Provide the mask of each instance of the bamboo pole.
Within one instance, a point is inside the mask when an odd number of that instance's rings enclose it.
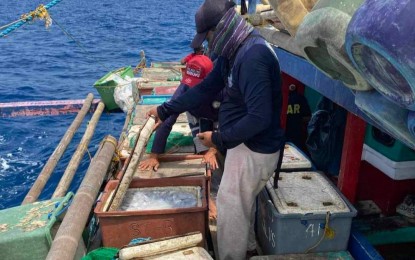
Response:
[[[58,145],[50,157],[35,181],[22,203],[22,205],[30,203],[35,202],[39,196],[61,157],[67,148],[73,137],[75,132],[76,132],[90,108],[93,100],[93,94],[89,93],[87,96],[81,109],[68,129]]]
[[[127,169],[132,158],[134,153],[130,153],[130,154],[125,161],[124,160],[123,166],[120,171],[116,174],[116,178],[122,179]],[[103,212],[106,212],[111,204],[116,193],[118,189],[118,187],[115,188],[110,194],[103,208]],[[136,147],[138,142],[138,137],[142,129],[140,129],[140,130],[137,134],[137,138],[135,138],[133,148],[134,151]],[[120,149],[120,147],[117,147],[117,149]],[[120,145],[120,140],[119,143]]]
[[[121,146],[123,141],[127,135],[128,131],[128,126],[131,119],[132,113],[132,109],[129,109],[127,113],[125,121],[123,126],[122,131],[119,137],[118,142]]]
[[[103,141],[95,155],[81,184],[74,198],[72,203],[67,212],[53,241],[46,259],[51,260],[59,259],[62,260],[73,260],[83,231],[88,219],[92,207],[98,195],[101,186],[106,175],[115,151],[116,149],[117,140],[111,136],[107,136]]]
[[[190,234],[176,236],[168,238],[164,238],[148,241],[148,243],[143,243],[134,246],[130,246],[123,248],[119,251],[119,259],[121,260],[140,259],[164,254],[193,247],[202,242],[203,238],[202,234],[199,232],[195,232]]]
[[[153,130],[155,123],[155,118],[150,117],[140,132],[139,136],[132,158],[124,175],[120,183],[112,203],[108,211],[114,211],[118,209],[132,180],[137,167],[138,163],[145,148],[145,146]]]
[[[61,197],[65,195],[70,185],[82,159],[86,151],[94,132],[105,106],[104,103],[100,102],[97,107],[79,144],[58,184],[58,185],[53,194],[52,197],[53,198]]]

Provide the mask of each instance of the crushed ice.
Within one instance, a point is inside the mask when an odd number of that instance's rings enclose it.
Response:
[[[141,188],[129,189],[126,193],[120,209],[124,211],[143,210],[158,210],[162,209],[185,208],[195,207],[201,204],[200,191],[200,187],[184,187],[181,189],[177,187],[156,187],[154,188]]]

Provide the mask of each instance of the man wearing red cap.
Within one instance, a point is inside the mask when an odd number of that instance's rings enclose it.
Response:
[[[203,145],[200,140],[196,135],[199,131],[198,118],[206,118],[216,122],[218,118],[218,106],[213,104],[213,102],[220,102],[221,97],[219,96],[211,102],[206,103],[195,109],[189,110],[188,119],[194,140],[196,150],[197,154],[204,153],[204,161],[209,164],[212,170],[215,170],[218,166],[215,154],[217,152],[215,148],[209,148]],[[212,61],[206,56],[202,54],[197,54],[187,61],[186,67],[183,74],[181,83],[171,98],[175,99],[182,95],[187,91],[201,82],[211,71],[213,67]],[[159,166],[158,155],[164,153],[169,134],[179,115],[179,113],[170,115],[157,129],[151,152],[148,159],[141,161],[138,167],[143,170],[157,170]]]
[[[193,53],[190,53],[190,54],[186,56],[180,61],[182,65],[188,64],[187,63],[188,61],[197,55],[203,55],[205,51],[204,48],[204,46],[200,46],[196,48],[195,47]]]
[[[210,97],[223,90],[224,99],[221,104],[219,114],[219,131],[214,132],[208,131],[198,135],[207,146],[226,150],[225,166],[217,199],[217,224],[219,256],[221,260],[232,259],[241,260],[251,255],[256,247],[254,228],[255,212],[255,199],[277,167],[279,159],[280,150],[284,143],[284,132],[280,125],[280,118],[282,102],[280,69],[277,57],[271,46],[260,36],[258,32],[235,11],[235,3],[227,0],[205,0],[198,10],[195,16],[197,34],[192,42],[192,47],[200,45],[206,39],[208,43],[208,48],[218,57],[211,73],[199,84],[177,99],[164,103],[148,113],[163,120],[173,113],[179,113],[197,107]]]

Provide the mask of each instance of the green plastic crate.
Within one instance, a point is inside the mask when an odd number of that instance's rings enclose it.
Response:
[[[381,154],[395,162],[410,161],[415,161],[415,151],[410,148],[398,140],[397,140],[392,137],[369,124],[367,124],[365,136],[365,144],[366,144]]]
[[[45,259],[51,246],[52,240],[56,231],[56,224],[60,221],[58,218],[60,214],[65,211],[67,205],[74,195],[71,191],[65,197],[24,205],[2,210],[0,212],[0,259],[5,260],[37,260],[41,260]]]
[[[100,95],[102,100],[105,105],[107,110],[114,110],[120,107],[115,103],[114,96],[114,91],[117,85],[117,83],[114,79],[117,75],[124,79],[128,76],[128,77],[133,78],[134,74],[131,66],[126,66],[128,67],[123,67],[116,70],[111,71],[101,78],[94,83],[94,86],[97,90]]]

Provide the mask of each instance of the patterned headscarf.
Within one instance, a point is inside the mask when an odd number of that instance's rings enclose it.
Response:
[[[226,13],[219,22],[217,26],[214,34],[213,39],[212,49],[214,53],[220,56],[224,56],[230,60],[239,46],[248,36],[253,30],[253,27],[247,22],[238,14],[237,14],[235,9],[231,7]]]

